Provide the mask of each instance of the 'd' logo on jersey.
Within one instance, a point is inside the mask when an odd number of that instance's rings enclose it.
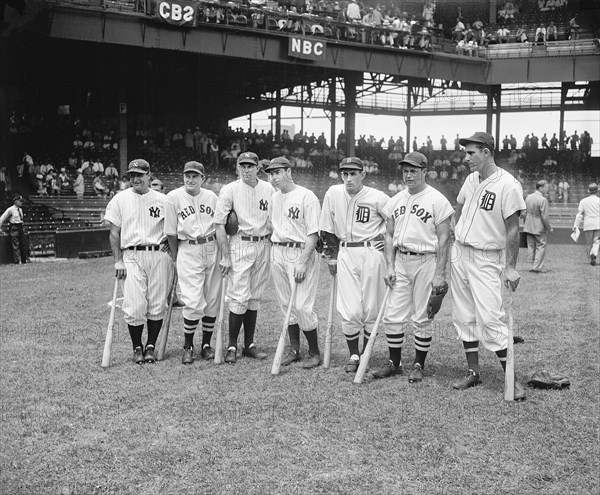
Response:
[[[288,211],[288,217],[294,220],[298,219],[299,217],[300,209],[297,207],[290,207]]]
[[[150,216],[154,218],[159,218],[160,214],[160,208],[155,206],[154,207],[150,207],[149,210]]]
[[[267,211],[268,207],[268,201],[266,200],[260,200],[259,205],[259,209],[263,211]]]
[[[361,223],[367,223],[370,219],[370,208],[368,207],[361,206],[357,206],[356,213],[356,222]]]
[[[496,193],[489,191],[485,190],[485,194],[482,196],[480,204],[480,208],[487,211],[491,211],[493,208],[495,203],[496,197]]]

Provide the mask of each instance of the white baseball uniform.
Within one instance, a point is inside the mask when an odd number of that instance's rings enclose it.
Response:
[[[215,193],[204,188],[195,196],[190,195],[183,186],[168,193],[166,198],[165,235],[178,237],[177,269],[178,281],[181,291],[180,299],[185,305],[182,311],[184,317],[188,320],[198,320],[205,316],[216,318],[219,311],[220,295],[222,283],[222,277],[219,267],[220,258],[213,220],[217,198]]]
[[[496,173],[484,180],[480,181],[479,172],[474,172],[468,176],[459,193],[457,200],[463,206],[461,215],[455,227],[456,240],[451,257],[451,284],[453,303],[453,321],[460,339],[465,342],[482,342],[485,348],[491,351],[499,351],[507,348],[508,338],[508,329],[503,321],[504,313],[502,305],[502,285],[501,276],[505,262],[506,235],[505,220],[516,212],[524,210],[525,204],[521,184],[510,174],[499,167]]]
[[[428,351],[433,335],[432,321],[427,318],[427,306],[431,292],[431,285],[435,273],[438,242],[436,227],[454,214],[454,210],[445,196],[427,184],[424,190],[416,194],[410,194],[407,188],[394,196],[383,209],[384,215],[394,222],[393,244],[395,251],[395,262],[396,282],[389,298],[384,320],[389,348],[401,348],[404,342],[405,333],[411,322],[414,329],[415,347],[419,350]]]
[[[574,227],[582,228],[586,236],[586,243],[589,250],[589,255],[598,257],[600,244],[600,197],[595,193],[584,198],[579,202],[578,211],[575,221]]]
[[[124,282],[124,299],[122,308],[125,315],[125,321],[130,325],[142,325],[147,320],[162,320],[167,310],[167,297],[172,283],[173,271],[171,259],[165,242],[164,225],[166,195],[150,189],[146,194],[137,194],[130,188],[111,198],[106,209],[105,220],[120,228],[120,242],[127,275]]]
[[[271,272],[281,312],[285,315],[290,301],[292,286],[296,283],[294,279],[294,268],[304,250],[304,243],[309,235],[318,233],[319,227],[320,204],[318,199],[313,192],[300,185],[293,190],[285,194],[280,191],[275,192],[272,197],[270,212],[271,222],[273,230],[271,237],[273,244],[272,249]],[[289,325],[297,324],[302,331],[309,331],[317,328],[317,315],[313,309],[318,285],[319,271],[314,250],[312,255],[308,260],[305,279],[297,286],[295,302],[290,318]]]
[[[248,310],[258,310],[260,306],[260,300],[267,282],[270,251],[270,244],[269,237],[271,233],[271,229],[268,223],[269,206],[274,189],[270,183],[259,179],[257,185],[253,187],[239,179],[221,188],[217,203],[214,220],[215,224],[225,224],[227,216],[232,209],[237,213],[239,229],[238,233],[230,238],[231,260],[232,264],[230,278],[227,288],[227,298],[229,302],[229,310],[237,314],[243,314]]]
[[[389,199],[386,194],[378,190],[365,186],[355,195],[348,195],[344,184],[331,186],[324,197],[319,226],[319,230],[333,233],[341,240],[337,266],[338,282],[337,307],[342,319],[342,329],[348,341],[358,338],[361,329],[365,327],[365,336],[368,337],[377,318],[380,303],[383,299],[385,291],[385,261],[383,253],[374,246],[374,240],[383,241],[386,219],[382,212]]]

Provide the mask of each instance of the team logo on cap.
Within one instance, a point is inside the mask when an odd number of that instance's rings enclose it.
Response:
[[[352,158],[347,158],[346,161],[347,163],[351,163],[352,162]]]

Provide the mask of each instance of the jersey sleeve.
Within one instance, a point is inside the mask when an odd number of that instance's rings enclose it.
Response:
[[[390,197],[386,194],[380,191],[379,192],[381,193],[378,202],[378,211],[381,216],[387,221],[389,219],[389,215],[385,213],[387,205],[390,203]]]
[[[324,198],[319,221],[319,231],[326,231],[335,234],[334,219],[331,210],[332,206],[331,199],[331,188],[326,194]]]
[[[435,225],[437,226],[447,219],[451,217],[454,213],[454,209],[449,202],[446,197],[440,194],[440,198],[436,205],[435,218]]]
[[[105,215],[103,219],[109,222],[118,227],[122,227],[122,218],[120,204],[120,195],[118,194],[107,204]]]
[[[381,211],[382,217],[383,215],[387,222],[392,216],[393,209],[395,202],[396,204],[396,199],[395,199],[398,193],[391,198],[387,201],[387,202],[383,207]]]
[[[218,197],[217,202],[215,208],[214,223],[225,225],[227,216],[233,208],[233,188],[230,183],[222,188]]]
[[[526,206],[523,197],[523,191],[520,183],[515,181],[508,184],[503,190],[502,213],[504,219],[506,219],[518,211],[525,210]]]
[[[471,177],[472,176],[468,176],[464,182],[461,188],[457,197],[457,203],[461,205],[464,205],[466,201],[467,193],[468,183]]]
[[[305,218],[307,235],[313,234],[319,232],[319,223],[321,210],[319,201],[315,194],[313,193],[307,195],[306,200]]]
[[[164,231],[165,235],[170,236],[177,236],[178,219],[176,203],[176,198],[173,190],[166,197],[164,205],[165,207],[165,214]]]

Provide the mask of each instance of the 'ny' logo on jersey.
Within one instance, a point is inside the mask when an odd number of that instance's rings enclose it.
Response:
[[[485,190],[485,194],[483,195],[481,199],[480,208],[487,211],[491,211],[493,208],[495,203],[496,197],[496,193]]]
[[[150,216],[154,218],[158,218],[160,215],[160,208],[158,207],[150,207],[149,210]]]
[[[259,204],[259,208],[260,210],[267,211],[268,207],[268,201],[266,200],[260,200]]]
[[[369,221],[370,217],[370,208],[362,206],[358,206],[356,210],[356,221],[359,223],[366,223]]]
[[[288,213],[289,218],[294,219],[298,219],[300,211],[298,207],[290,207]]]

